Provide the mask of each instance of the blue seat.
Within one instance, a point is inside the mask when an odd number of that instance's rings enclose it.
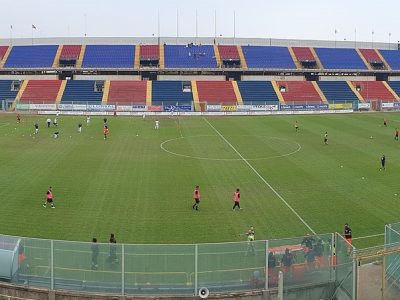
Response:
[[[180,105],[191,105],[193,98],[191,92],[183,92],[183,86],[182,81],[152,81],[152,103],[155,105],[165,104],[170,105],[176,105],[177,103]]]
[[[391,69],[396,70],[400,70],[400,51],[396,50],[379,50],[379,51],[391,68]]]
[[[244,104],[263,104],[266,102],[273,102],[273,104],[277,104],[279,101],[271,82],[269,81],[238,81],[238,85]]]
[[[61,103],[80,102],[91,102],[91,104],[99,104],[102,102],[103,92],[96,92],[94,87],[96,82],[92,80],[68,80],[66,86],[61,102]]]
[[[342,81],[319,81],[317,83],[323,93],[327,99],[329,103],[338,103],[353,102],[357,102],[359,101],[357,97],[347,83],[348,82]]]
[[[314,48],[322,64],[324,69],[347,69],[366,70],[367,68],[363,61],[355,49],[345,48]]]
[[[245,57],[247,64],[248,68],[278,69],[296,69],[295,65],[289,51],[287,47],[265,46],[242,46],[243,53]]]
[[[135,45],[88,45],[85,50],[85,54],[83,59],[82,66],[84,68],[134,68],[135,49]]]
[[[395,93],[399,96],[400,96],[400,81],[388,81],[389,86],[390,86]]]
[[[58,45],[41,45],[39,46],[13,46],[9,56],[4,66],[6,68],[51,68],[53,64],[58,48]]]
[[[11,89],[13,80],[0,80],[0,101],[3,100],[10,99],[14,100],[15,99],[18,92],[16,91],[12,91]]]
[[[190,47],[182,45],[165,45],[164,50],[164,59],[166,68],[216,68],[217,66],[213,46],[209,45],[194,45]]]

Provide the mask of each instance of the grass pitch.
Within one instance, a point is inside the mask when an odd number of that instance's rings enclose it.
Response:
[[[399,196],[400,141],[394,141],[394,128],[400,125],[400,116],[396,113],[379,114],[319,115],[301,116],[160,118],[160,130],[154,130],[154,118],[107,117],[111,135],[106,142],[103,138],[103,117],[92,117],[89,127],[84,117],[59,116],[59,128],[46,128],[46,116],[22,115],[22,124],[16,124],[15,115],[0,115],[0,169],[1,233],[44,238],[89,241],[95,236],[101,242],[107,242],[110,232],[115,233],[118,242],[131,243],[193,243],[235,241],[245,240],[243,234],[250,225],[256,226],[256,240],[300,236],[312,230],[317,233],[342,232],[344,223],[350,223],[355,238],[383,234],[384,224],[398,221],[400,213]],[[200,185],[202,199],[199,212],[191,209],[194,185]],[[48,186],[53,186],[56,209],[42,208]],[[354,241],[357,246],[367,246],[383,242],[383,235]],[[233,193],[236,188],[241,189],[241,211],[232,211]],[[379,171],[381,154],[386,154],[387,166],[386,171]],[[328,131],[329,145],[323,145],[323,134]],[[38,136],[33,135],[35,121],[40,127]],[[59,139],[53,139],[52,135],[57,129],[60,133]],[[80,121],[84,125],[81,134],[77,133]],[[383,117],[388,118],[388,127],[383,126]],[[297,133],[294,125],[297,119],[300,129]]]

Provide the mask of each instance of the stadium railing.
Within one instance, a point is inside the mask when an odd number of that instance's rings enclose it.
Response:
[[[316,290],[325,294],[333,293],[337,280],[348,275],[345,271],[341,272],[332,262],[334,238],[333,234],[313,236],[315,246],[318,242],[322,247],[318,256],[310,253],[312,250],[301,244],[303,237],[286,239],[207,244],[167,245],[141,245],[97,243],[94,247],[92,243],[69,241],[63,241],[18,237],[18,246],[13,250],[18,258],[18,267],[8,281],[17,285],[45,288],[52,290],[63,290],[130,295],[196,295],[199,288],[206,287],[213,293],[246,292],[244,291],[277,289],[279,270],[284,270],[285,293],[289,295],[299,289]],[[7,258],[4,251],[10,251],[7,242],[12,237],[0,235],[0,261]],[[281,266],[281,262],[286,250],[293,254],[294,260],[290,267]]]

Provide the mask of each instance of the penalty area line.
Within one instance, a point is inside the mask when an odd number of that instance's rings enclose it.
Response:
[[[249,168],[262,180],[265,184],[293,213],[315,236],[317,234],[316,233],[310,226],[295,210],[276,190],[272,187],[248,161],[247,159],[243,157],[241,153],[219,132],[207,119],[203,117],[203,120],[219,135],[236,154],[240,157],[242,161],[246,163]]]

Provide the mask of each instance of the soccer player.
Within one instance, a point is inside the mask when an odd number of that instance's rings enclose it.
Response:
[[[255,251],[253,243],[254,239],[255,241],[254,227],[253,229],[249,229],[247,233],[246,232],[247,238],[247,247],[246,256],[250,255],[248,254],[255,255]]]
[[[382,155],[381,160],[381,166],[380,170],[385,170],[385,166],[386,160],[385,155]]]
[[[43,205],[44,208],[47,208],[47,204],[50,204],[51,206],[51,208],[55,208],[53,201],[53,195],[52,188],[51,185],[46,193],[45,202]]]
[[[348,224],[349,223],[346,223],[344,229],[344,236],[345,238],[347,243],[346,244],[347,254],[351,253],[350,252],[350,250],[352,243],[352,230]]]
[[[200,201],[200,197],[201,197],[200,193],[199,186],[196,186],[194,191],[193,193],[193,197],[195,202],[192,207],[193,209],[198,210],[199,205]]]
[[[54,119],[53,125],[56,127],[58,127],[58,121],[56,116]]]
[[[103,119],[104,123],[104,127],[107,127],[107,118],[106,117]]]
[[[159,120],[156,120],[155,123],[155,129],[157,129],[158,131],[159,127]]]
[[[295,122],[295,131],[298,132],[299,128],[299,126],[297,120]]]
[[[53,137],[55,139],[57,139],[59,136],[59,131],[55,131],[57,132],[54,132]]]
[[[51,119],[49,118],[48,117],[46,121],[47,123],[47,127],[50,128],[51,124]]]
[[[86,119],[87,126],[89,126],[90,122],[90,116],[88,115],[87,114]]]
[[[104,140],[108,140],[107,139],[109,132],[108,126],[105,126],[103,130],[104,138]]]
[[[97,243],[97,238],[93,238],[92,240],[91,249],[92,253],[91,262],[91,266],[92,270],[97,270],[98,268],[98,261],[99,251],[99,247]]]
[[[234,211],[237,206],[241,211],[242,208],[240,206],[240,191],[238,187],[234,193],[234,204],[233,209]]]
[[[384,123],[383,123],[386,128],[387,126],[387,120],[388,119],[384,118]]]
[[[325,132],[324,137],[324,144],[327,145],[328,145],[328,134],[329,133]]]
[[[79,123],[78,126],[78,132],[81,133],[82,131],[82,123]]]
[[[17,123],[19,124],[21,120],[20,115],[21,114],[17,114]]]
[[[394,139],[398,141],[399,137],[399,131],[396,127],[395,131],[395,135]]]
[[[304,251],[306,254],[313,249],[313,244],[315,241],[313,237],[308,234],[302,239],[301,245],[305,244],[303,245],[305,246]]]
[[[38,134],[39,130],[39,126],[38,123],[35,123],[34,128],[35,126],[35,134]]]

